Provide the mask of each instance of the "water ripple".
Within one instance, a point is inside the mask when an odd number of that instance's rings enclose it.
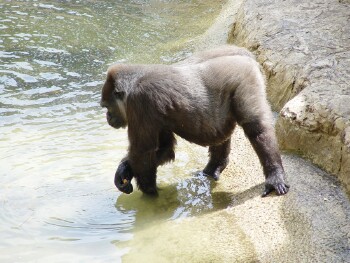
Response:
[[[50,1],[21,1],[13,0],[0,3],[0,109],[0,183],[2,187],[0,193],[0,247],[6,247],[6,253],[0,253],[0,261],[17,262],[39,261],[43,262],[70,261],[74,258],[78,261],[91,261],[90,255],[98,262],[121,261],[121,256],[128,251],[127,247],[121,248],[121,243],[134,238],[136,222],[139,226],[146,225],[148,211],[155,211],[155,218],[150,223],[191,215],[197,215],[211,205],[215,208],[215,197],[206,194],[209,186],[204,180],[174,181],[176,174],[189,174],[188,163],[197,163],[187,151],[177,151],[177,167],[165,166],[160,181],[171,190],[156,202],[143,202],[138,191],[131,197],[121,196],[112,183],[117,164],[127,154],[128,138],[126,129],[112,129],[105,121],[105,110],[99,107],[100,94],[108,65],[116,62],[149,63],[161,63],[163,58],[169,62],[183,51],[191,48],[190,40],[196,35],[201,34],[211,22],[212,16],[209,11],[213,7],[220,9],[216,1],[201,1],[200,5],[189,1],[159,1],[156,5],[151,1]],[[186,203],[185,199],[189,194],[192,202]]]
[[[34,83],[39,81],[34,77],[30,75],[22,73],[16,72],[17,71],[4,70],[0,70],[0,73],[4,73],[11,74],[15,76],[23,81],[27,83]]]

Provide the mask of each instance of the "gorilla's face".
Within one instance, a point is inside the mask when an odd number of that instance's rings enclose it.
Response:
[[[114,103],[113,103],[106,107],[107,109],[106,118],[109,125],[117,129],[119,128],[123,128],[127,126],[127,122],[125,114],[125,107],[123,101],[115,100]]]
[[[102,92],[102,96],[100,104],[102,108],[103,107],[107,108],[106,118],[109,125],[117,129],[123,127],[127,127],[126,104],[125,91],[117,91],[112,80],[107,80],[103,87]]]

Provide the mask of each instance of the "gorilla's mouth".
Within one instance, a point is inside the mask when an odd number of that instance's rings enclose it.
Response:
[[[107,111],[106,117],[108,124],[114,128],[118,129],[119,128],[126,127],[127,124],[121,119],[114,117],[109,113]]]
[[[112,116],[107,110],[106,115],[106,117],[108,124],[112,118]]]

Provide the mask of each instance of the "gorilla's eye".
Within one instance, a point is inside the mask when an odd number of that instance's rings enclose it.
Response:
[[[118,91],[114,90],[114,92],[113,92],[116,99],[122,100],[124,98],[125,94],[125,92],[123,91]]]

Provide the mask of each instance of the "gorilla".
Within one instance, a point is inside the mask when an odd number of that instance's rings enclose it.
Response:
[[[288,191],[290,186],[285,183],[285,174],[277,144],[272,119],[272,112],[266,98],[265,87],[265,81],[259,65],[249,51],[243,48],[229,45],[222,47],[197,53],[182,61],[171,65],[116,64],[109,67],[106,80],[102,89],[101,106],[107,108],[106,116],[108,124],[114,128],[128,127],[129,148],[127,156],[122,160],[115,174],[115,184],[120,191],[129,194],[134,190],[130,180],[135,177],[139,189],[146,194],[157,194],[156,180],[157,166],[175,160],[174,148],[176,144],[175,134],[190,142],[203,146],[209,146],[209,160],[202,173],[218,181],[220,175],[229,163],[230,143],[232,134],[237,123],[241,126],[259,158],[265,177],[265,187],[262,197],[274,191],[279,195],[285,195]]]

